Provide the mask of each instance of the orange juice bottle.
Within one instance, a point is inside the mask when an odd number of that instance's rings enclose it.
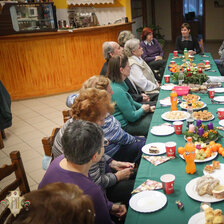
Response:
[[[171,105],[171,111],[176,111],[177,109],[177,93],[173,88],[172,91],[170,95]]]
[[[185,151],[184,156],[186,163],[186,167],[185,169],[186,173],[190,174],[194,174],[196,171],[196,166],[194,161],[195,159],[195,146],[192,141],[192,137],[188,137],[187,139],[187,143],[185,145]]]

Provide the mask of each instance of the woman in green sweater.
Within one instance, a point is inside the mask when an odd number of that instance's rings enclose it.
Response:
[[[144,104],[143,105],[133,100],[131,96],[128,92],[128,87],[124,81],[128,77],[130,73],[130,68],[127,56],[118,56],[110,59],[108,67],[107,75],[111,81],[111,86],[114,93],[112,96],[112,100],[116,103],[114,115],[121,124],[122,128],[129,133],[133,135],[143,135],[146,137],[148,133],[149,127],[152,117],[152,113],[155,109],[155,106],[152,106]]]

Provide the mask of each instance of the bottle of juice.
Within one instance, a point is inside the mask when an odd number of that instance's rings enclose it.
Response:
[[[192,141],[192,137],[188,137],[187,139],[187,143],[185,145],[185,151],[184,156],[186,163],[186,167],[185,169],[186,173],[190,174],[194,174],[196,171],[196,166],[194,161],[195,159],[195,146]]]
[[[172,88],[172,91],[170,95],[171,105],[171,111],[176,111],[177,109],[177,93],[174,88],[173,90]]]
[[[190,57],[189,56],[187,48],[185,48],[184,51],[184,56],[186,60]]]

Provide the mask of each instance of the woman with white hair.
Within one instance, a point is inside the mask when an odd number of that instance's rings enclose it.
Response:
[[[129,40],[125,43],[124,50],[124,52],[128,57],[130,67],[131,65],[130,78],[134,83],[137,86],[147,93],[158,92],[157,90],[159,87],[157,80],[156,80],[152,71],[145,61],[141,58],[142,53],[143,55],[143,50],[140,45],[140,41],[138,39],[134,38]]]
[[[118,38],[118,44],[122,47],[124,47],[125,43],[129,40],[135,38],[134,34],[132,34],[132,32],[128,30],[124,30],[120,32]]]

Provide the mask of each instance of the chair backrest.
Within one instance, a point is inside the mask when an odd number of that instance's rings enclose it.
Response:
[[[45,155],[47,156],[51,156],[53,161],[52,147],[54,142],[54,140],[57,134],[60,129],[61,128],[54,128],[52,132],[50,137],[46,137],[42,138],[42,142],[44,150]]]
[[[22,160],[19,151],[14,151],[10,153],[10,156],[12,163],[13,164],[7,165],[6,164],[1,167],[0,168],[0,181],[1,181],[5,178],[10,175],[14,172],[16,177],[16,180],[12,181],[12,183],[8,184],[5,188],[0,191],[0,201],[5,199],[5,197],[9,194],[9,190],[10,191],[16,190],[19,186],[19,191],[20,189],[22,195],[23,194],[30,192],[30,190],[27,179]],[[10,214],[10,210],[7,208],[3,210],[0,215],[0,223],[4,223],[6,221]]]
[[[69,110],[64,110],[62,111],[64,123],[72,117],[72,110],[71,109]]]

